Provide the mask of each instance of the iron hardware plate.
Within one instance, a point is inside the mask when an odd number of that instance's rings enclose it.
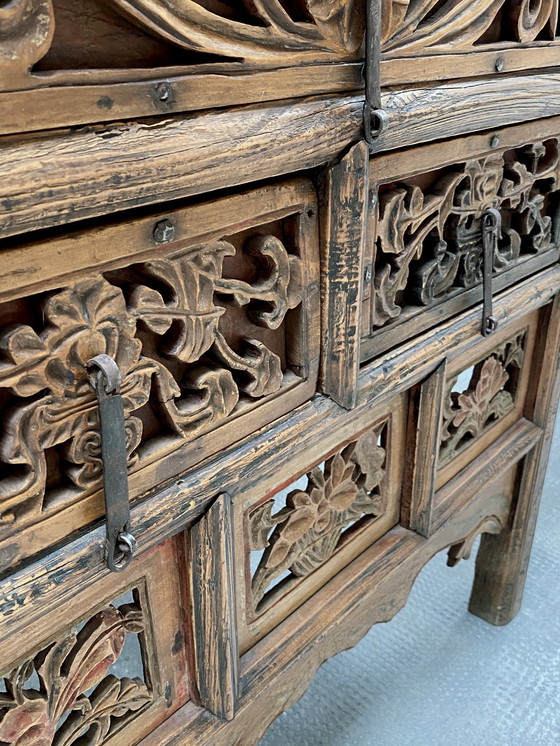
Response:
[[[101,436],[101,452],[102,458],[107,540],[106,545],[106,559],[109,569],[114,572],[120,572],[129,565],[137,548],[136,540],[130,531],[130,517],[124,407],[122,397],[120,393],[121,377],[118,366],[112,358],[102,353],[88,361],[91,385],[97,393]]]
[[[483,311],[481,332],[483,336],[488,336],[495,332],[498,326],[498,323],[493,315],[492,282],[493,272],[494,256],[501,231],[501,216],[498,210],[494,208],[489,208],[483,213],[481,221],[483,252]]]

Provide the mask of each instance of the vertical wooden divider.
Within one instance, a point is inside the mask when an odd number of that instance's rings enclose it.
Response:
[[[364,251],[366,236],[368,191],[369,152],[366,144],[361,142],[351,148],[338,164],[330,168],[325,176],[323,192],[322,243],[323,256],[322,283],[322,320],[323,338],[321,372],[321,391],[349,410],[355,406],[357,395],[357,382],[360,360],[360,323],[363,287]]]
[[[445,358],[425,381],[421,383],[411,395],[409,405],[409,415],[406,442],[406,465],[403,487],[401,520],[402,524],[427,538],[431,535],[436,468],[439,449],[441,426],[441,414],[447,371],[447,361]]]
[[[200,701],[205,708],[220,718],[231,720],[235,714],[237,701],[239,676],[238,669],[239,654],[235,606],[235,597],[233,553],[233,507],[229,495],[221,494],[190,532],[190,548],[195,645],[196,672]]]

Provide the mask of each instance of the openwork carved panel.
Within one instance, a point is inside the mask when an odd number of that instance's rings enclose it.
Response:
[[[385,514],[387,498],[384,482],[386,467],[386,451],[384,446],[387,422],[368,432],[312,469],[298,481],[297,487],[281,498],[282,506],[275,497],[266,501],[249,515],[250,550],[260,559],[252,575],[251,585],[252,603],[258,612],[268,600],[284,594],[300,579],[308,576],[328,560],[347,537],[346,532],[374,521]]]
[[[114,4],[136,21],[162,37],[188,49],[258,61],[296,55],[309,57],[328,54],[346,55],[357,50],[362,40],[364,4],[361,0],[269,0],[234,2],[203,2],[199,0],[180,0],[171,4],[162,0],[111,0]]]
[[[480,285],[482,277],[481,215],[490,207],[498,208],[502,217],[501,233],[494,255],[494,274],[499,275],[527,260],[557,247],[558,175],[559,161],[558,140],[550,140],[456,164],[431,173],[399,180],[379,187],[377,232],[372,303],[372,330],[400,322],[421,309],[441,303],[467,289]]]
[[[18,528],[101,488],[100,437],[96,397],[85,366],[92,356],[104,353],[115,359],[121,371],[126,423],[126,444],[131,474],[136,472],[229,420],[247,416],[261,403],[286,394],[289,399],[303,381],[314,385],[310,319],[315,312],[308,288],[315,280],[307,255],[303,257],[298,215],[210,242],[182,247],[180,243],[149,260],[105,273],[95,273],[57,290],[0,307],[0,382],[1,430],[0,533],[10,534]],[[225,439],[216,439],[214,451],[241,436],[238,423]],[[270,420],[292,405],[287,401],[265,416]],[[141,479],[139,487],[145,490],[152,485]]]
[[[127,637],[140,635],[144,630],[143,611],[138,603],[119,606],[109,605],[88,619],[83,624],[64,633],[34,656],[19,663],[11,670],[3,673],[4,691],[0,693],[0,743],[12,746],[70,746],[75,743],[84,746],[94,746],[105,743],[119,728],[153,701],[154,696],[147,677],[118,677],[112,672],[122,653]]]
[[[383,0],[382,29],[383,50],[388,53],[403,54],[418,54],[424,52],[445,52],[478,48],[501,42],[524,43],[538,40],[549,41],[558,38],[558,0],[463,0]]]
[[[525,333],[523,332],[498,347],[491,355],[480,361],[472,368],[466,388],[458,384],[461,376],[454,376],[448,382],[444,402],[439,459],[438,464],[440,468],[447,464],[491,426],[514,409],[516,401],[519,375],[524,363],[525,351]]]

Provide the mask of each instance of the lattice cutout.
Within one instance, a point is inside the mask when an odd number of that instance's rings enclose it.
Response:
[[[59,291],[18,302],[16,318],[27,323],[5,324],[0,330],[0,463],[3,472],[0,484],[0,528],[11,530],[19,522],[99,489],[101,482],[100,438],[96,399],[86,371],[86,360],[103,352],[113,357],[121,368],[129,469],[139,469],[162,444],[162,455],[303,380],[304,369],[292,370],[288,361],[292,344],[298,344],[307,333],[305,314],[291,314],[302,302],[302,260],[290,237],[292,228],[280,222],[266,227],[275,232],[248,231],[226,239],[197,246],[117,271],[93,275]],[[0,306],[0,320],[13,318],[15,305]]]
[[[384,52],[398,54],[418,54],[423,51],[444,52],[469,49],[502,42],[525,43],[540,40],[551,41],[558,37],[558,0],[383,0],[382,27],[382,42]]]

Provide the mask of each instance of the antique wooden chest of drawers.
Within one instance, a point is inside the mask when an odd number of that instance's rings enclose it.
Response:
[[[272,720],[302,695],[319,665],[401,609],[421,567],[445,549],[451,566],[468,557],[476,537],[482,534],[469,610],[494,624],[507,624],[519,609],[560,387],[560,98],[558,0],[175,0],[14,0],[0,5],[0,625],[0,741],[11,746],[256,744]]]

